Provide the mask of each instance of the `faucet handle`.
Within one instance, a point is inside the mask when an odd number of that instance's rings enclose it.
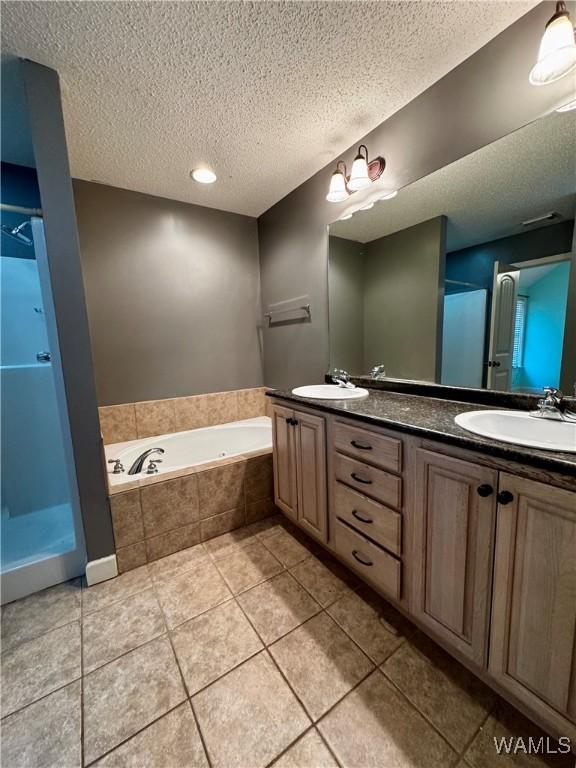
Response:
[[[146,472],[147,474],[151,474],[158,473],[157,465],[158,463],[162,463],[162,459],[158,458],[153,458],[155,459],[150,459]]]
[[[119,474],[123,472],[124,472],[124,467],[120,459],[109,459],[108,462],[110,464],[114,464],[114,466],[112,472],[114,474]]]
[[[551,401],[555,404],[559,404],[563,398],[563,393],[559,389],[552,387],[544,387],[545,400],[549,402]]]

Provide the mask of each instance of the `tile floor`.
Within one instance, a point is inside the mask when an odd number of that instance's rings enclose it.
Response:
[[[167,557],[105,583],[86,589],[78,581],[60,585],[2,608],[2,690],[1,755],[3,768],[73,768],[92,765],[102,768],[316,768],[465,768],[569,766],[574,760],[564,756],[547,764],[534,756],[496,757],[492,736],[538,735],[537,729],[495,695],[282,518],[269,519]]]

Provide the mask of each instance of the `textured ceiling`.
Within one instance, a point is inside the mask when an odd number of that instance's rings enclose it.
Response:
[[[195,2],[46,2],[12,0],[2,3],[2,44],[4,52],[28,58],[57,69],[62,79],[63,103],[73,176],[139,191],[252,215],[259,215],[533,7],[536,0],[441,2]],[[189,180],[189,170],[204,161],[213,167],[220,179],[214,186],[202,187]]]
[[[447,242],[449,251],[529,230],[520,223],[554,210],[565,218],[574,218],[576,183],[576,111],[562,114],[553,113],[497,141],[406,187],[392,200],[378,202],[369,211],[358,211],[351,219],[330,225],[330,234],[363,242],[367,242],[443,214],[448,217]]]

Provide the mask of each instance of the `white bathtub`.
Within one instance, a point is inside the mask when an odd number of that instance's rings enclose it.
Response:
[[[124,467],[124,472],[120,474],[113,474],[111,463],[107,465],[108,479],[111,490],[134,481],[154,481],[169,473],[177,473],[186,474],[185,469],[222,460],[269,451],[272,447],[272,432],[271,419],[265,416],[187,431],[129,441],[105,446],[106,460],[119,459]],[[145,472],[149,461],[144,462],[143,472],[129,476],[128,471],[134,462],[142,453],[151,448],[164,448],[164,454],[152,454],[151,458],[158,457],[163,461],[157,465],[158,473],[150,475]]]

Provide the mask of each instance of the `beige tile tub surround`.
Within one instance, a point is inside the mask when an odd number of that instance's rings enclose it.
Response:
[[[238,458],[233,462],[195,472],[185,476],[165,480],[112,495],[110,501],[119,572],[123,573],[132,569],[268,517],[276,512],[273,497],[272,454],[268,453],[254,458]],[[305,555],[299,551],[294,551],[299,545],[295,542],[281,554],[295,563]]]
[[[265,394],[267,387],[255,388],[174,398],[100,407],[99,412],[102,436],[105,444],[120,442],[221,424],[265,415],[269,415]]]

